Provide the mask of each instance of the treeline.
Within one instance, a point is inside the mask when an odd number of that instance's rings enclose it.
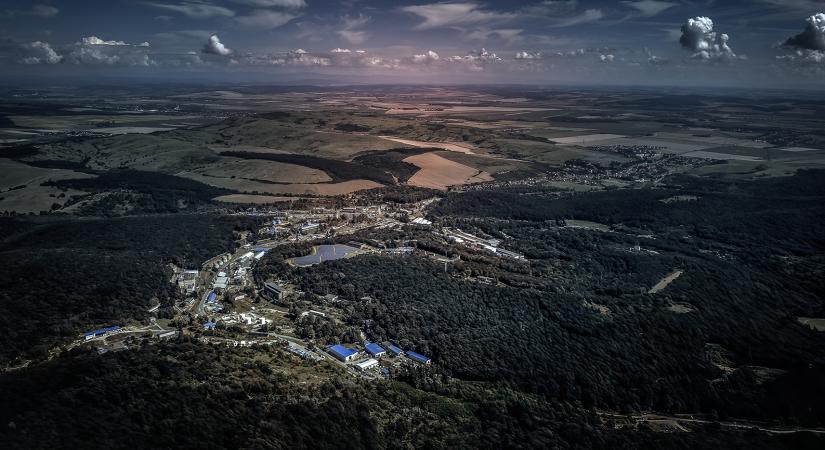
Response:
[[[0,376],[0,393],[4,400],[0,409],[0,439],[8,449],[49,448],[165,448],[210,449],[238,448],[263,449],[508,448],[620,449],[641,448],[676,449],[719,449],[820,448],[823,440],[814,435],[768,435],[760,433],[723,431],[717,426],[697,426],[696,433],[657,433],[630,428],[618,430],[606,427],[596,415],[573,403],[551,403],[498,386],[454,381],[424,369],[401,374],[404,381],[364,382],[345,377],[333,365],[311,365],[275,348],[230,348],[189,342],[185,338],[176,342],[142,346],[137,349],[103,355],[80,354]],[[316,376],[296,382],[307,370]]]
[[[364,166],[371,167],[375,170],[388,172],[397,178],[397,182],[406,182],[420,169],[413,164],[402,161],[411,156],[438,150],[440,149],[401,148],[392,150],[376,152],[371,152],[354,157],[353,161]]]
[[[71,188],[95,193],[122,190],[127,192],[115,192],[92,203],[81,209],[81,214],[111,216],[120,213],[138,214],[173,213],[196,209],[212,203],[214,197],[234,193],[230,190],[211,186],[190,179],[154,172],[130,170],[108,171],[95,178],[69,179],[48,182],[44,184],[65,188]]]
[[[392,176],[384,170],[376,170],[376,168],[350,162],[329,159],[305,155],[260,153],[239,151],[224,151],[220,155],[248,159],[252,159],[272,161],[298,165],[324,171],[336,182],[360,179],[370,180],[384,184],[395,184]]]
[[[0,333],[0,366],[4,366],[17,355],[42,356],[51,344],[77,336],[81,332],[92,328],[147,317],[146,310],[157,302],[170,306],[175,292],[168,283],[171,273],[168,264],[173,263],[181,267],[196,268],[209,258],[234,248],[235,232],[251,228],[254,224],[246,218],[222,218],[210,216],[176,215],[177,216],[31,222],[6,219],[0,221],[6,237],[0,245],[0,314],[6,321]]]

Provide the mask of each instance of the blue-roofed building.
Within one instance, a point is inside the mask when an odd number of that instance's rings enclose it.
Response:
[[[403,354],[403,353],[402,349],[390,343],[385,343],[384,346],[391,354],[395,356],[399,356]]]
[[[379,344],[375,343],[369,343],[369,342],[364,345],[366,350],[372,357],[379,357],[385,355],[386,351]]]
[[[214,330],[216,326],[216,323],[214,322],[209,321],[209,322],[204,323],[203,328],[206,330]]]
[[[407,351],[406,354],[407,357],[415,361],[419,362],[423,364],[428,364],[432,363],[430,358],[415,352],[411,351]]]
[[[253,249],[253,251],[256,253],[261,253],[261,252],[265,253],[271,250],[270,248],[262,247],[258,247]]]
[[[340,344],[338,345],[332,345],[327,347],[328,351],[332,355],[336,358],[344,362],[347,362],[353,359],[357,356],[358,352],[357,350],[347,348]]]
[[[120,330],[120,326],[111,326],[83,333],[86,340],[90,340],[91,339],[105,334],[109,332]]]
[[[210,303],[211,303],[215,302],[217,298],[217,294],[215,292],[211,292],[208,296],[207,298],[207,302]]]

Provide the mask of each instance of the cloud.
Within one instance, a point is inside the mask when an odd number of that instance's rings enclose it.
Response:
[[[203,19],[215,17],[232,17],[236,14],[234,11],[225,7],[209,4],[184,1],[176,4],[160,3],[148,3],[148,5],[158,8],[183,14],[191,18],[199,19]]]
[[[808,12],[817,10],[822,7],[822,0],[759,0],[763,3],[766,3],[786,10],[789,9]]]
[[[511,43],[522,40],[520,34],[524,31],[521,29],[489,29],[483,28],[467,32],[466,37],[471,40],[484,41],[494,38],[500,39]]]
[[[284,25],[299,15],[279,11],[275,11],[263,9],[255,9],[249,14],[235,17],[235,21],[239,24],[244,26],[253,28],[270,29],[276,28]]]
[[[78,45],[98,45],[121,46],[128,46],[132,45],[140,47],[149,47],[150,45],[147,41],[140,44],[129,44],[123,41],[108,40],[104,40],[96,36],[90,36],[88,37],[84,37]]]
[[[679,41],[682,47],[693,52],[692,58],[703,60],[729,60],[738,58],[728,44],[730,37],[726,34],[717,34],[714,30],[714,23],[709,17],[699,16],[699,17],[688,19],[686,23],[681,27],[682,34]]]
[[[414,55],[412,58],[413,63],[418,64],[428,64],[439,60],[439,56],[435,51],[430,50],[423,54]]]
[[[340,48],[336,48],[331,50],[330,49],[330,53],[351,53],[353,52],[349,49]]]
[[[615,58],[616,57],[612,54],[601,54],[599,57],[600,62],[607,63],[614,62]]]
[[[622,1],[621,3],[629,7],[637,10],[642,17],[653,17],[677,5],[677,3],[657,0],[641,0],[637,1]]]
[[[49,5],[35,4],[30,9],[24,10],[7,10],[6,15],[11,17],[18,16],[33,16],[45,18],[51,18],[57,16],[60,11],[58,8]]]
[[[588,9],[578,15],[558,20],[551,24],[550,26],[559,28],[579,25],[596,21],[603,19],[606,15],[599,9]]]
[[[482,9],[479,4],[470,2],[462,3],[437,3],[402,7],[401,11],[416,15],[423,20],[413,28],[421,30],[477,23],[487,23],[507,21],[517,18],[517,14],[490,11]]]
[[[336,33],[341,37],[351,44],[357,45],[364,43],[369,37],[369,33],[360,29],[370,22],[371,17],[360,14],[357,16],[350,16],[346,15],[341,18],[341,28]]]
[[[356,45],[364,43],[369,38],[369,34],[365,31],[359,30],[340,30],[336,33],[351,44],[355,44]]]
[[[541,59],[542,55],[541,52],[529,53],[531,52],[524,51],[520,51],[522,52],[517,52],[514,57],[514,59],[519,60],[528,60]]]
[[[798,49],[793,54],[777,56],[777,59],[793,63],[812,64],[820,64],[825,63],[825,51],[804,49]]]
[[[656,66],[664,65],[669,64],[669,60],[666,58],[660,57],[656,55],[650,49],[646,48],[644,49],[647,59],[648,64]]]
[[[21,45],[23,54],[18,61],[19,63],[28,65],[41,64],[57,64],[64,58],[55,52],[48,43],[40,41],[35,41]]]
[[[825,13],[819,13],[811,16],[806,19],[807,23],[805,30],[799,34],[787,39],[784,43],[785,46],[801,49],[825,51]]]
[[[280,7],[294,9],[302,8],[307,6],[305,0],[231,0],[232,2],[259,8]]]
[[[212,34],[209,38],[202,50],[202,53],[208,54],[212,54],[222,56],[228,56],[233,52],[223,44],[220,40],[217,34]]]

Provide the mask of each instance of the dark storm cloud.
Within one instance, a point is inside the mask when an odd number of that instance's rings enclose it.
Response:
[[[825,51],[825,13],[819,13],[808,17],[806,27],[803,32],[790,38],[785,41],[784,45],[801,49]]]

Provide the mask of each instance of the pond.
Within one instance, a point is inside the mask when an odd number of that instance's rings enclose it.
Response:
[[[353,253],[358,251],[358,249],[350,246],[339,244],[334,245],[322,245],[313,247],[313,250],[311,254],[291,259],[292,263],[298,266],[308,266],[328,261],[336,260],[344,258]]]

